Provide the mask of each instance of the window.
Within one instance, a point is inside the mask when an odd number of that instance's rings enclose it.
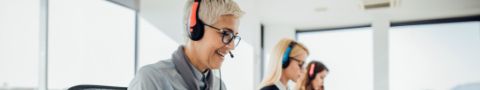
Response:
[[[307,63],[311,60],[318,60],[324,63],[330,70],[330,71],[325,80],[325,89],[330,90],[373,90],[373,62],[372,55],[373,51],[372,42],[373,38],[372,34],[372,30],[369,28],[353,28],[351,29],[341,29],[325,31],[309,32],[304,32],[298,33],[298,41],[306,45],[310,52],[309,59],[308,57]]]
[[[18,89],[23,90],[33,90],[38,88],[39,78],[38,74],[39,60],[39,20],[40,4],[39,0],[0,0],[0,12],[3,14],[0,14],[0,81],[0,90],[14,90]]]
[[[48,89],[66,89],[72,86],[82,84],[110,85],[115,86],[127,86],[134,75],[134,48],[135,12],[129,9],[104,0],[49,0],[49,45],[48,78]]]
[[[477,88],[480,81],[480,72],[477,71],[480,67],[480,21],[473,21],[471,22],[457,22],[451,23],[431,24],[400,26],[392,27],[390,33],[390,90],[461,90],[458,88],[469,88],[467,85],[476,83]],[[463,90],[474,90],[474,88],[470,89],[460,89]]]

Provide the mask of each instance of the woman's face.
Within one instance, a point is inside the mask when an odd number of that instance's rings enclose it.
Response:
[[[317,74],[312,81],[312,85],[314,90],[323,90],[322,86],[324,85],[323,81],[324,83],[324,78],[325,78],[328,72],[325,70],[324,70],[318,73]]]
[[[290,64],[285,69],[283,73],[283,75],[286,75],[288,79],[293,81],[296,82],[300,77],[303,73],[302,68],[303,63],[307,56],[307,52],[305,51],[300,52],[299,54],[295,55],[295,57],[290,58]]]

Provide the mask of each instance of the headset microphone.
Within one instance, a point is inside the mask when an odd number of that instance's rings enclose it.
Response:
[[[233,58],[234,58],[234,56],[231,51],[229,51],[230,57]]]

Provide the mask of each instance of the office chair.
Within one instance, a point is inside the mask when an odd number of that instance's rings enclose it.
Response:
[[[112,86],[96,85],[78,85],[68,88],[68,90],[127,90],[127,87],[122,87]]]

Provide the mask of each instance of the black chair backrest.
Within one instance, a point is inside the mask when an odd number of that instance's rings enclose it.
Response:
[[[127,87],[122,87],[112,86],[96,85],[78,85],[68,88],[68,90],[127,90]]]

